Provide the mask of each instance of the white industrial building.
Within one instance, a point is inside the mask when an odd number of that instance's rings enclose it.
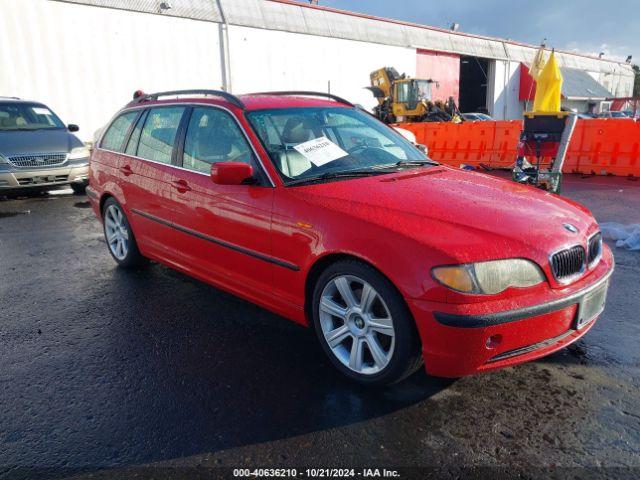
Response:
[[[67,122],[80,124],[82,137],[87,141],[136,90],[157,91],[190,88],[224,88],[236,94],[256,91],[297,89],[330,91],[370,108],[376,102],[368,89],[370,72],[384,66],[395,67],[399,72],[438,81],[434,96],[455,96],[464,112],[485,108],[497,119],[520,118],[525,107],[521,74],[536,53],[535,46],[308,5],[287,0],[0,0],[0,95],[24,97],[45,102]],[[603,92],[619,97],[632,96],[634,77],[630,64],[557,51],[559,64],[570,73],[575,90],[565,95],[568,106],[583,110],[602,100]],[[592,99],[589,81],[600,87]]]

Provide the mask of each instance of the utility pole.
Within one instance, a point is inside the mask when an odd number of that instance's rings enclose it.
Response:
[[[229,38],[228,27],[228,23],[222,4],[222,0],[215,0],[220,13],[221,21],[219,28],[220,58],[222,76],[223,90],[232,93],[232,88],[231,64],[230,55]]]

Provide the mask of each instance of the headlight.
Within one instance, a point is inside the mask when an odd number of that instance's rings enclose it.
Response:
[[[8,162],[1,154],[0,157],[0,164],[7,164]]]
[[[539,267],[533,262],[523,259],[510,259],[449,266],[437,267],[432,270],[433,277],[444,286],[459,292],[473,294],[497,294],[511,287],[529,287],[543,282],[545,278]]]
[[[90,154],[89,149],[85,146],[80,146],[82,147],[77,147],[72,150],[68,155],[68,160],[75,160],[79,159],[88,158]]]

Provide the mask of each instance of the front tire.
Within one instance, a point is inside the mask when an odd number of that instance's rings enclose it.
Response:
[[[135,237],[122,207],[114,198],[108,198],[104,204],[103,209],[103,228],[106,242],[110,253],[119,266],[126,268],[130,268],[143,265],[146,261],[139,251]]]
[[[314,288],[313,301],[313,321],[320,344],[334,366],[346,376],[364,385],[381,386],[396,383],[415,372],[422,364],[420,344],[412,317],[402,297],[389,280],[371,266],[354,260],[339,261],[326,269],[320,276]]]
[[[85,181],[80,183],[74,183],[70,184],[70,186],[73,191],[75,195],[82,195],[86,194],[86,189],[88,185]]]

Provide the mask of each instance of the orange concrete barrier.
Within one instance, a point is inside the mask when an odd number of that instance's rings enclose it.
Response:
[[[610,174],[621,176],[635,175],[640,177],[640,123],[631,120],[619,119],[595,119],[578,121],[579,130],[576,131],[570,144],[565,165],[565,170],[583,173]]]
[[[498,168],[511,168],[516,160],[516,153],[523,122],[519,120],[511,121],[490,122],[496,124],[496,133],[494,138],[493,151],[488,163],[491,167]],[[478,123],[489,123],[487,122],[475,122]]]
[[[522,126],[522,120],[508,121],[451,123],[437,122],[415,123],[405,123],[397,125],[414,133],[418,142],[426,145],[432,158],[440,162],[458,167],[462,164],[477,166],[481,163],[497,168],[511,168],[516,158],[517,147]],[[601,175],[640,176],[640,123],[632,120],[624,119],[579,119],[569,146],[563,169],[565,173],[593,173]]]

